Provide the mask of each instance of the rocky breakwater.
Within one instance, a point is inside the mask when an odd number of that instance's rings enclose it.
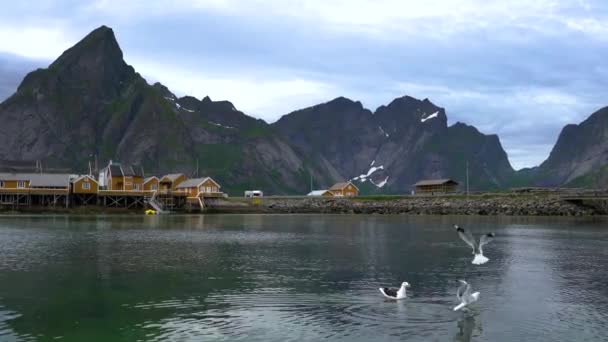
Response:
[[[321,213],[336,214],[340,213],[355,214],[400,214],[423,215],[493,215],[516,216],[587,216],[600,214],[597,210],[569,203],[556,196],[472,196],[468,198],[463,196],[455,197],[413,197],[379,199],[375,198],[338,199],[312,198],[299,199],[293,198],[265,198],[259,205],[259,209],[265,212],[278,213]]]

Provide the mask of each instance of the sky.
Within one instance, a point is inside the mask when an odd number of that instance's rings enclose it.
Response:
[[[113,28],[126,60],[150,82],[160,81],[177,94],[232,101],[239,110],[271,122],[292,111],[343,96],[360,101],[371,111],[397,97],[407,95],[429,100],[446,109],[450,125],[459,121],[475,126],[485,134],[498,134],[514,169],[538,165],[547,158],[563,126],[580,122],[608,103],[608,3],[604,0],[295,0],[288,1],[276,0],[38,0],[6,2],[0,13],[0,100],[12,94],[27,71],[45,66],[96,27],[106,25]]]

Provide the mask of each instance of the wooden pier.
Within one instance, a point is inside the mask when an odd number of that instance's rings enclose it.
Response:
[[[129,209],[152,209],[159,213],[163,213],[186,210],[191,211],[202,211],[212,202],[224,196],[220,189],[219,184],[209,177],[189,179],[184,174],[170,174],[161,178],[149,177],[144,183],[143,172],[139,173],[132,167],[126,167],[116,163],[110,163],[108,167],[103,169],[99,178],[89,175],[31,173],[0,173],[0,209],[16,209],[48,207],[53,208],[74,208],[88,206]]]

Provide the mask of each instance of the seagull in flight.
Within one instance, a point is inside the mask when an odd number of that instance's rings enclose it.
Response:
[[[459,237],[473,249],[473,253],[474,257],[472,264],[479,265],[484,264],[490,260],[483,255],[482,247],[490,242],[494,239],[495,235],[494,233],[489,233],[485,234],[480,237],[479,242],[477,242],[469,230],[466,230],[458,225],[454,225],[454,227],[458,233]]]
[[[476,292],[471,294],[471,286],[467,282],[463,280],[458,280],[461,284],[457,291],[456,295],[458,299],[461,303],[455,307],[454,307],[453,311],[457,311],[475,302],[479,299],[480,292]]]
[[[407,287],[411,287],[409,283],[404,281],[399,289],[391,288],[379,288],[379,291],[387,298],[393,300],[398,300],[406,298],[406,289]]]

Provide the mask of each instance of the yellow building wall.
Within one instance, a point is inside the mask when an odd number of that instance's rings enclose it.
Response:
[[[349,184],[343,191],[343,196],[348,197],[354,197],[358,195],[358,191],[356,187],[351,184]]]
[[[124,190],[127,191],[143,191],[143,178],[139,177],[131,176],[124,176]]]
[[[191,187],[189,188],[183,189],[188,195],[186,196],[191,197],[197,197],[198,195],[197,187]]]
[[[73,190],[72,188],[73,193],[78,194],[96,194],[98,191],[98,184],[88,178],[83,178],[73,183]],[[89,184],[89,189],[85,189],[84,186],[85,182]]]
[[[153,191],[158,190],[159,185],[159,181],[156,179],[151,179],[153,180],[149,180],[147,183],[143,184],[143,187],[145,191]]]
[[[111,177],[109,183],[108,181],[109,186],[108,190],[119,191],[124,190],[124,182],[123,177],[119,176],[117,177]]]
[[[181,175],[173,182],[172,186],[172,190],[175,190],[178,185],[187,180],[185,175]]]
[[[220,186],[213,181],[209,179],[208,179],[199,186],[199,192],[202,193],[216,193],[220,192],[219,187]]]
[[[322,194],[322,197],[332,197],[335,195],[330,191],[326,191],[326,192]]]
[[[8,189],[18,188],[18,182],[20,181],[2,181],[3,186],[1,188]],[[29,188],[29,180],[24,180],[24,188]]]
[[[160,182],[159,187],[162,190],[170,190],[175,191],[177,186],[186,180],[186,176],[184,175],[180,175],[179,177],[175,179],[172,183],[167,179],[165,177],[161,178]]]

